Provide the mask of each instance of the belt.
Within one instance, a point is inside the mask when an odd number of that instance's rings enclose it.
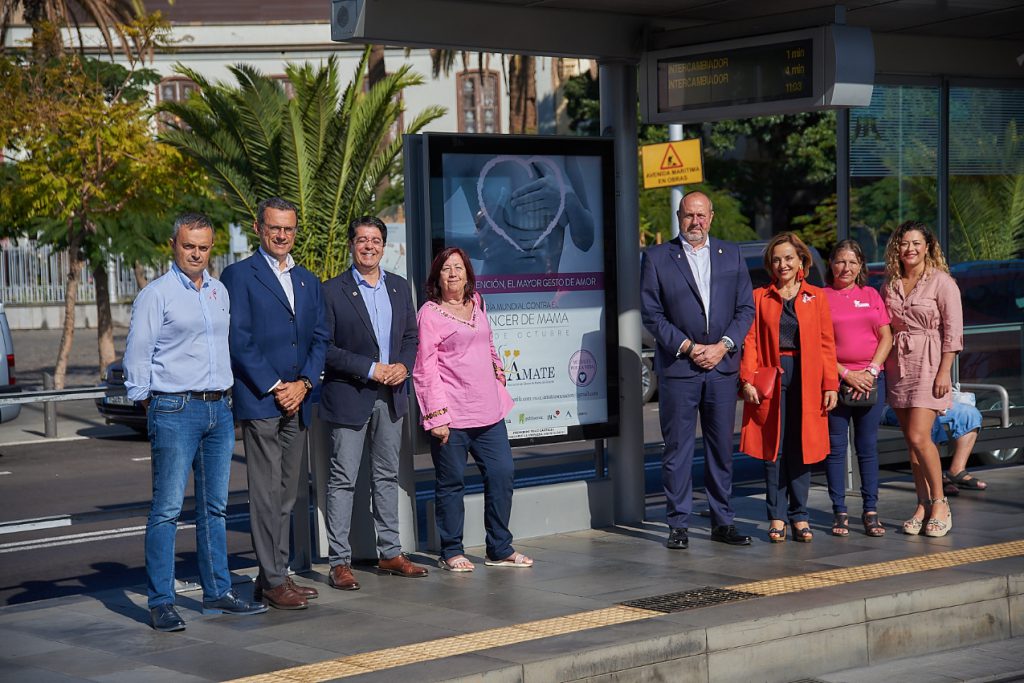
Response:
[[[894,348],[896,355],[897,365],[901,376],[906,375],[905,361],[912,356],[922,353],[925,349],[926,339],[924,344],[918,342],[918,338],[941,338],[939,331],[932,329],[916,329],[899,331],[895,333]]]
[[[220,391],[197,391],[175,392],[162,392],[156,391],[150,392],[154,395],[165,395],[186,397],[191,399],[210,402],[216,402],[231,395],[231,389]]]

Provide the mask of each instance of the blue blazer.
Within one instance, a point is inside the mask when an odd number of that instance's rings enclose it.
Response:
[[[366,306],[352,273],[350,269],[322,284],[330,339],[326,354],[324,381],[320,399],[320,417],[344,426],[361,426],[368,420],[378,393],[379,383],[367,378],[372,363],[380,361],[380,350]],[[385,271],[385,281],[392,308],[392,319],[389,356],[391,363],[402,363],[411,372],[414,366],[418,345],[416,314],[408,282],[399,275]],[[403,417],[408,411],[409,380],[393,388],[395,417]]]
[[[291,382],[304,375],[316,386],[320,381],[328,337],[320,283],[317,277],[305,268],[297,265],[290,271],[294,291],[295,313],[291,310],[283,288],[263,255],[258,251],[250,257],[225,268],[220,278],[230,294],[230,328],[229,343],[234,376],[233,409],[235,418],[240,420],[263,419],[281,416],[281,412],[269,390],[278,380]],[[309,425],[313,391],[304,400],[300,411],[303,424]]]
[[[677,359],[676,354],[683,341],[688,338],[699,344],[714,344],[727,335],[736,345],[736,349],[724,357],[714,370],[725,374],[738,372],[742,345],[754,317],[752,289],[748,268],[737,245],[710,237],[711,263],[710,310],[705,311],[692,270],[682,247],[681,238],[677,237],[670,242],[648,248],[643,257],[641,279],[641,309],[643,324],[657,341],[656,366],[659,375],[681,379],[705,372],[688,358]]]

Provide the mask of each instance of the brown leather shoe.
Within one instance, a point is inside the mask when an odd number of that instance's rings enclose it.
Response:
[[[301,595],[292,589],[286,581],[276,587],[272,588],[267,588],[262,590],[262,601],[266,604],[277,609],[288,610],[296,610],[305,609],[309,606],[307,600]]]
[[[413,564],[404,554],[400,554],[392,559],[380,559],[378,565],[378,570],[382,573],[386,573],[411,578],[422,577],[428,575],[428,570],[422,566]]]
[[[331,587],[341,590],[348,590],[350,591],[359,590],[360,585],[353,575],[352,570],[350,565],[338,565],[331,568],[328,579]]]
[[[318,590],[312,587],[303,586],[296,583],[290,575],[285,581],[290,587],[294,591],[303,597],[308,600],[315,599],[319,596]]]

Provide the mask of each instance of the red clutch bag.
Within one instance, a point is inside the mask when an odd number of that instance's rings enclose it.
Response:
[[[778,376],[782,368],[771,366],[763,366],[757,368],[755,372],[753,384],[762,400],[769,399],[773,396],[777,383]]]

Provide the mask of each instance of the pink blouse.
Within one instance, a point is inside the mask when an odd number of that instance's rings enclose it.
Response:
[[[890,319],[883,302],[877,291],[870,287],[854,286],[841,291],[829,286],[824,289],[829,305],[835,333],[836,353],[838,362],[851,371],[863,370],[870,365],[879,342],[879,328],[890,323]]]
[[[437,303],[427,302],[418,313],[419,346],[413,373],[415,391],[422,415],[422,423],[425,430],[447,425],[451,428],[467,428],[489,426],[503,419],[515,404],[498,376],[504,371],[493,343],[493,336],[486,315],[482,310],[479,294],[474,294],[474,308],[470,320],[464,321],[446,311]]]

